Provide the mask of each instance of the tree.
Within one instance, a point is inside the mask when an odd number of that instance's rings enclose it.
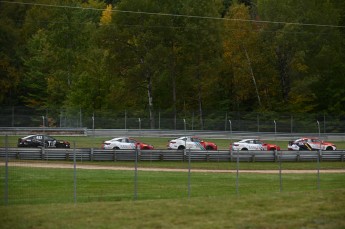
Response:
[[[261,80],[258,76],[261,74],[256,71],[258,65],[263,64],[265,60],[264,57],[259,49],[261,45],[259,37],[260,26],[256,24],[249,22],[250,16],[249,8],[243,4],[233,4],[231,7],[229,12],[225,17],[230,20],[225,22],[224,31],[224,61],[226,68],[231,68],[231,71],[227,71],[233,73],[228,77],[233,77],[233,89],[235,100],[239,104],[244,103],[247,101],[252,101],[252,97],[255,96],[257,101],[255,106],[263,110],[260,92],[264,90],[264,86],[260,86],[261,81],[268,80],[268,76]]]
[[[205,0],[201,1],[192,1],[185,1],[184,7],[185,12],[189,12],[189,15],[197,17],[195,18],[185,18],[185,35],[183,39],[183,53],[186,66],[184,70],[184,75],[192,82],[192,91],[193,95],[187,101],[192,101],[191,107],[196,102],[199,115],[200,124],[200,128],[203,129],[203,102],[205,98],[204,92],[210,90],[208,82],[210,80],[218,74],[218,69],[217,67],[220,60],[222,51],[220,30],[221,26],[217,20],[213,19],[206,19],[201,17],[211,17],[220,18],[220,12],[222,8],[222,1],[209,1]]]
[[[267,0],[258,2],[259,14],[262,20],[268,21],[279,22],[280,23],[269,23],[265,28],[265,34],[264,38],[267,47],[271,47],[272,52],[275,53],[275,64],[281,84],[281,93],[284,103],[290,105],[285,107],[290,110],[303,112],[314,111],[318,103],[317,94],[325,92],[315,90],[315,85],[319,85],[320,80],[335,78],[320,68],[320,62],[315,59],[326,54],[325,50],[332,50],[338,53],[334,47],[340,44],[342,39],[337,35],[337,31],[330,26],[323,25],[336,25],[340,14],[336,11],[336,7],[329,1],[322,2],[308,1],[301,2],[296,0],[281,2]],[[339,66],[339,59],[331,65]],[[327,58],[331,57],[331,52],[327,51]],[[329,41],[331,37],[331,44]]]
[[[24,20],[27,7],[23,5],[17,4],[12,4],[4,2],[0,2],[0,74],[0,104],[4,104],[13,106],[20,102],[20,93],[19,86],[23,73],[21,56],[23,47],[26,37],[22,36],[21,35],[22,24]]]

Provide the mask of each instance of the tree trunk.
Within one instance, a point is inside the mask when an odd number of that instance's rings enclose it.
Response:
[[[198,104],[199,108],[200,124],[200,129],[202,130],[204,129],[203,122],[203,117],[202,100],[202,94],[201,79],[200,70],[198,66],[197,73],[198,90]]]
[[[289,55],[283,51],[281,51],[280,47],[277,47],[276,52],[278,69],[280,78],[282,96],[285,103],[288,99],[288,97],[290,90],[290,85],[289,68]]]
[[[261,107],[261,101],[258,89],[256,82],[256,81],[252,67],[252,65],[247,51],[245,47],[243,46],[245,45],[241,45],[241,46],[245,53],[249,68],[250,73],[253,80],[254,86],[255,86],[256,94],[258,99],[259,107]]]
[[[174,129],[177,129],[177,115],[176,98],[176,75],[175,73],[176,63],[174,49],[174,43],[172,43],[171,48],[172,56],[171,54],[170,65],[170,73],[172,85],[172,90],[173,102],[173,106],[174,124]]]
[[[149,109],[149,114],[150,124],[150,128],[153,129],[155,128],[154,109],[153,102],[152,83],[152,78],[149,72],[149,71],[146,72],[147,88],[148,97]]]

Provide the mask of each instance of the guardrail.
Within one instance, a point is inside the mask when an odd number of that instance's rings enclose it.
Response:
[[[208,162],[233,161],[239,160],[245,162],[269,162],[284,161],[288,162],[309,161],[336,161],[344,162],[345,156],[345,151],[289,151],[216,151],[162,150],[106,150],[90,148],[62,149],[30,148],[0,148],[0,157],[3,161],[6,157],[10,160],[62,160],[69,161],[74,160],[74,155],[77,161],[135,161],[137,157],[137,161],[188,161],[190,156],[190,161],[204,161]]]

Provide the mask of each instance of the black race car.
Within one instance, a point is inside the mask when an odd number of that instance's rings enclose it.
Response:
[[[31,135],[21,138],[18,139],[18,142],[17,146],[20,147],[38,147],[57,148],[70,148],[70,144],[68,141],[58,140],[50,136],[46,135]]]

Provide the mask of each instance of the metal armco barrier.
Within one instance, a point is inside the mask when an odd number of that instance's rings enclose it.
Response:
[[[317,161],[318,158],[321,161],[340,161],[344,162],[345,156],[345,151],[321,151],[321,154],[317,151],[230,151],[221,150],[217,151],[191,151],[190,161],[208,161],[212,162],[223,161],[231,161],[236,162],[238,156],[239,161],[244,162],[275,162],[279,160],[288,162],[309,161]],[[74,149],[58,149],[36,148],[0,148],[0,159],[6,159],[6,153],[9,160],[58,160],[73,161],[73,157]],[[135,161],[136,157],[136,150],[106,150],[91,148],[76,148],[75,151],[77,161]],[[188,161],[188,151],[176,150],[138,150],[138,161]]]

